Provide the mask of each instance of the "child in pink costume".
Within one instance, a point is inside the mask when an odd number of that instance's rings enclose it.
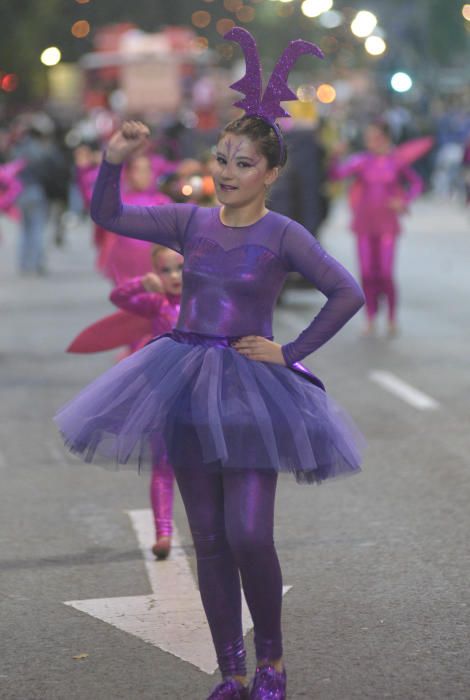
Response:
[[[393,148],[387,126],[382,123],[374,123],[366,128],[364,136],[367,151],[353,155],[340,163],[333,163],[329,173],[330,178],[335,180],[353,176],[354,180],[350,193],[350,204],[352,211],[352,229],[357,237],[358,255],[363,287],[366,301],[367,324],[366,333],[372,333],[381,295],[386,296],[388,307],[388,328],[390,336],[396,334],[396,286],[394,278],[394,265],[396,241],[400,231],[399,216],[405,212],[410,202],[422,192],[422,180],[408,165],[432,146],[432,139],[417,140],[418,149]]]
[[[111,292],[110,299],[115,305],[124,310],[152,320],[153,336],[160,336],[172,330],[178,319],[182,285],[183,256],[174,251],[156,244],[152,251],[152,259],[155,272],[150,272],[141,277],[133,278],[118,286]],[[174,477],[173,471],[166,454],[164,458],[154,461],[150,489],[150,494],[156,530],[156,543],[151,549],[158,559],[165,559],[168,555],[171,547]]]
[[[151,244],[145,241],[139,241],[131,239],[125,239],[113,233],[101,229],[95,233],[95,240],[99,239],[97,267],[101,273],[115,284],[120,284],[127,279],[143,276],[150,271],[150,256]],[[123,193],[123,201],[128,204],[139,206],[156,206],[169,203],[173,201],[166,195],[155,190],[155,184],[156,174],[162,172],[163,166],[156,156],[151,156],[146,154],[137,156],[131,161],[126,169],[125,185]],[[94,165],[79,166],[77,170],[77,181],[85,203],[89,206],[94,185],[99,168]]]
[[[12,208],[15,202],[22,190],[22,186],[21,182],[17,176],[24,165],[24,161],[17,160],[0,166],[0,211],[16,218]]]

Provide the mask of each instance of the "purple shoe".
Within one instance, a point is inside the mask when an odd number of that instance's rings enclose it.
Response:
[[[273,667],[268,665],[256,668],[256,673],[252,683],[251,692],[249,696],[249,700],[286,700],[286,689],[287,681],[285,668],[282,672],[277,672]]]
[[[207,700],[248,700],[250,699],[248,688],[244,687],[241,683],[233,679],[228,679],[216,686]]]

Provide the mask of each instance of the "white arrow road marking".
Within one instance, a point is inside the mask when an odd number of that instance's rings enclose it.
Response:
[[[205,673],[212,675],[218,666],[212,641],[199,594],[185,553],[181,546],[178,534],[175,528],[171,556],[166,562],[156,562],[150,550],[155,535],[151,509],[128,511],[137,536],[139,547],[142,551],[152,591],[150,595],[64,602],[65,604],[110,624],[147,642],[197,667]],[[243,629],[245,636],[253,626],[246,603],[243,598]],[[283,594],[290,590],[291,586],[284,586]]]
[[[407,403],[415,408],[422,410],[434,410],[439,407],[439,403],[431,397],[420,391],[390,372],[379,370],[374,370],[369,373],[369,378],[381,386],[388,391],[397,396]]]

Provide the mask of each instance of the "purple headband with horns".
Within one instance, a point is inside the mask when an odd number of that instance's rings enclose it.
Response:
[[[280,151],[279,161],[282,161],[284,154],[284,144],[280,130],[275,120],[279,117],[290,117],[289,113],[281,107],[280,102],[286,100],[292,101],[298,99],[296,95],[287,85],[287,80],[291,69],[299,57],[304,54],[311,54],[323,59],[324,55],[320,48],[310,42],[299,39],[290,42],[279,59],[271,75],[264,93],[262,91],[262,71],[258,51],[254,37],[246,29],[239,27],[234,27],[224,35],[224,39],[235,41],[240,45],[245,56],[246,70],[244,77],[229,87],[245,94],[244,99],[237,101],[233,105],[244,109],[247,116],[256,116],[267,122],[274,130],[279,141]]]

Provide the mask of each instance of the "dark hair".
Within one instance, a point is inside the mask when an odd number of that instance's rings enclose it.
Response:
[[[369,127],[373,127],[381,131],[383,135],[389,139],[393,138],[392,137],[391,129],[389,123],[382,118],[378,118],[371,121],[366,125]]]
[[[285,141],[279,126],[279,137],[273,126],[260,117],[245,115],[240,118],[234,119],[225,126],[219,135],[218,142],[224,136],[229,133],[246,136],[255,143],[259,151],[266,159],[268,163],[268,167],[271,169],[277,166],[283,167],[287,160],[287,151]]]

